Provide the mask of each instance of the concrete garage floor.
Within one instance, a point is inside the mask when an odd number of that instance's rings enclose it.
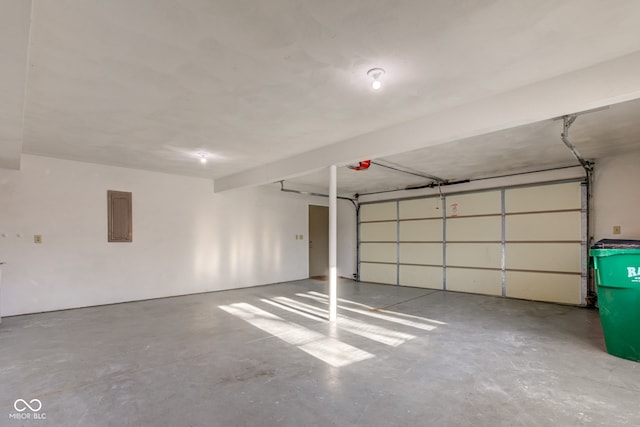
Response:
[[[325,282],[305,281],[237,290],[7,318],[0,324],[0,425],[103,426],[505,426],[640,425],[640,364],[606,355],[597,311],[565,306],[438,291],[340,281],[339,290],[343,315],[336,328],[310,314],[325,308]],[[18,401],[18,406],[30,419],[16,420],[15,399],[39,399],[43,408],[34,413]],[[295,311],[303,307],[306,317]]]

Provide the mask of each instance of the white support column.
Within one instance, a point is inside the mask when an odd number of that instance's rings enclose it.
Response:
[[[329,321],[336,321],[337,315],[337,169],[336,165],[331,165],[330,170],[329,207],[329,279],[330,283],[329,296]]]

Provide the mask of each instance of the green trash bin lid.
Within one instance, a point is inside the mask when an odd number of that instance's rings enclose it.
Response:
[[[590,249],[640,249],[640,240],[616,239],[602,239],[595,243]]]
[[[590,255],[594,257],[602,257],[616,255],[635,255],[640,254],[640,240],[603,239],[593,245],[590,250]],[[598,268],[597,261],[595,263],[595,268]]]

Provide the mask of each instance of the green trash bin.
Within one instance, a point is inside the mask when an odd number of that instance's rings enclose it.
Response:
[[[598,292],[598,302],[601,322],[603,329],[607,352],[613,355],[635,361],[640,361],[640,241],[634,240],[616,240],[606,239],[598,242],[591,248],[590,253],[593,258],[593,262]]]

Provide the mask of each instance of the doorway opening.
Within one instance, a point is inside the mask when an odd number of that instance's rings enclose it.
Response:
[[[309,205],[309,228],[308,232],[309,240],[309,277],[318,280],[327,280],[329,272],[329,211],[327,206],[321,206]]]

